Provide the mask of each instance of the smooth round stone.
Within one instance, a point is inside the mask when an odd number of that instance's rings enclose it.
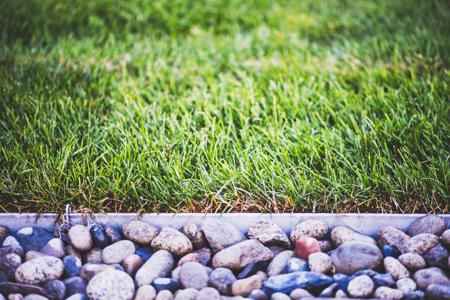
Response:
[[[196,298],[196,300],[220,300],[221,298],[219,293],[216,289],[209,287],[208,287],[201,289]]]
[[[89,300],[86,294],[74,294],[69,297],[64,300]]]
[[[262,290],[258,289],[256,289],[252,291],[247,298],[253,300],[269,300],[269,296],[265,294]]]
[[[423,256],[429,266],[434,267],[438,267],[442,269],[446,269],[449,256],[449,252],[448,251],[443,245],[439,243],[438,245],[434,247],[426,253]]]
[[[232,284],[236,281],[236,277],[235,276],[232,272],[231,270],[224,268],[217,268],[212,271],[209,277],[209,285],[215,288],[222,294],[226,295],[230,295],[231,294],[231,290]]]
[[[202,265],[208,265],[211,259],[212,255],[212,253],[210,249],[208,248],[201,248],[197,250],[195,252],[197,255],[198,253],[199,261]]]
[[[344,243],[351,242],[367,243],[372,245],[376,245],[376,243],[374,239],[368,236],[366,236],[356,232],[349,228],[344,226],[336,226],[331,232],[331,238],[334,244],[334,245],[339,246]]]
[[[301,237],[311,237],[320,240],[325,238],[328,232],[328,226],[325,222],[317,220],[308,220],[301,222],[295,226],[292,230],[290,234],[290,238],[292,242],[296,241]]]
[[[382,246],[388,245],[392,247],[402,253],[408,252],[406,245],[410,238],[409,236],[400,230],[392,226],[385,226],[380,229],[377,234],[377,239],[378,243]]]
[[[319,297],[328,298],[332,298],[335,294],[335,292],[339,289],[339,285],[337,283],[333,283],[324,289],[319,295]]]
[[[87,285],[86,281],[83,278],[76,276],[63,280],[66,290],[66,297],[77,294],[85,294]]]
[[[423,290],[428,286],[432,284],[437,284],[450,285],[450,280],[446,274],[440,269],[435,267],[430,267],[432,268],[422,269],[417,271],[413,276],[419,288]]]
[[[153,253],[150,248],[144,247],[140,247],[136,249],[135,254],[139,255],[143,261],[144,262],[145,262],[150,258]]]
[[[87,263],[102,263],[103,261],[103,256],[102,249],[98,248],[94,248],[90,250],[90,251],[86,253],[84,262],[85,261]]]
[[[271,296],[271,300],[290,300],[290,297],[285,294],[278,292],[276,293],[275,293]]]
[[[177,266],[181,266],[186,263],[189,262],[199,262],[200,258],[199,259],[199,254],[195,253],[191,253],[187,254],[181,258],[180,259],[178,262]]]
[[[261,220],[254,223],[249,226],[248,235],[249,239],[256,239],[266,246],[279,246],[283,248],[290,248],[291,244],[289,239],[285,232],[277,225],[269,221]]]
[[[151,284],[156,278],[167,277],[175,266],[175,262],[173,256],[169,251],[165,250],[158,250],[148,259],[136,273],[135,277],[136,285],[141,286],[147,284]]]
[[[405,293],[408,292],[413,291],[417,289],[417,285],[416,285],[415,281],[410,278],[402,278],[404,279],[399,279],[396,283],[398,289]]]
[[[152,240],[151,245],[155,249],[166,250],[172,253],[177,256],[182,256],[193,251],[193,246],[189,239],[183,234],[177,230],[169,227],[164,227],[158,235]]]
[[[410,274],[407,268],[401,264],[398,260],[392,257],[386,257],[384,260],[384,267],[387,272],[396,280],[409,277],[411,275]]]
[[[4,240],[2,244],[2,247],[13,246],[18,246],[22,247],[21,245],[14,236],[8,235]]]
[[[134,275],[139,268],[143,265],[143,262],[140,256],[136,254],[129,254],[122,262],[122,268],[123,266],[125,272],[129,274],[130,276],[134,276]]]
[[[9,235],[9,231],[7,227],[0,225],[0,244],[2,244],[5,238]]]
[[[48,300],[48,298],[41,295],[35,294],[30,294],[26,296],[22,299],[27,300]]]
[[[81,268],[79,276],[88,281],[94,276],[99,273],[111,268],[114,268],[110,265],[104,264],[99,264],[85,263]]]
[[[373,292],[374,288],[374,284],[372,280],[369,276],[365,275],[361,275],[354,278],[349,282],[347,289],[349,295],[355,298],[362,298],[369,297]]]
[[[403,298],[403,292],[397,289],[386,287],[382,286],[384,287],[379,287],[375,290],[374,295],[375,298],[378,299],[386,299],[399,300]]]
[[[287,264],[288,260],[294,256],[294,252],[290,250],[286,250],[282,252],[281,252],[274,257],[268,266],[267,271],[267,275],[270,276],[278,275],[283,273],[286,269]]]
[[[77,257],[73,255],[69,255],[64,257],[63,261],[64,265],[64,276],[69,277],[78,276],[79,273],[80,275],[80,270],[82,265],[81,260]]]
[[[415,253],[421,255],[425,254],[433,248],[438,245],[439,241],[438,237],[432,234],[425,233],[423,234],[419,234],[413,237],[408,241],[406,246],[408,250],[408,252]]]
[[[154,226],[138,220],[133,220],[123,225],[122,230],[124,236],[128,239],[134,242],[141,244],[150,244],[154,238],[158,235],[158,229]]]
[[[173,295],[170,291],[166,290],[163,290],[159,292],[156,297],[155,300],[173,300]]]
[[[76,249],[83,252],[89,251],[93,246],[93,240],[89,231],[86,226],[80,225],[76,225],[72,227],[71,227],[68,234],[72,246]]]
[[[104,248],[102,252],[103,258],[103,262],[107,264],[120,263],[128,256],[135,253],[135,247],[134,243],[128,240],[122,240],[120,241],[115,243]]]
[[[255,274],[260,271],[264,272],[267,268],[269,262],[267,261],[256,261],[258,262],[253,262],[249,264],[237,275],[237,279],[242,279],[250,276]]]
[[[105,271],[97,274],[90,280],[86,289],[86,292],[90,300],[110,299],[123,300],[129,300],[133,299],[135,288],[133,280],[129,275],[124,272],[118,271],[113,269],[109,269]]]
[[[327,273],[331,270],[332,266],[332,261],[330,257],[327,254],[319,252],[317,252],[309,255],[308,260],[309,268],[312,272]]]
[[[372,269],[381,264],[383,257],[381,252],[377,247],[367,243],[347,242],[338,247],[332,254],[331,257],[333,264],[335,268],[337,273],[351,274],[360,270],[368,269]]]
[[[102,225],[98,224],[93,224],[90,228],[90,232],[92,236],[93,240],[95,246],[99,248],[104,248],[110,244],[109,238],[108,238]]]
[[[70,224],[66,223],[61,223],[63,224],[59,224],[55,225],[53,232],[53,236],[62,239],[65,243],[69,243],[70,241],[68,234],[68,233],[70,229]]]
[[[52,234],[47,231],[37,227],[25,227],[21,229],[16,233],[16,239],[20,244],[25,251],[33,250],[40,251],[50,240],[54,238]]]
[[[24,263],[18,267],[15,273],[15,278],[17,282],[31,284],[39,284],[44,283],[51,280],[59,278],[63,274],[64,268],[63,262],[59,259],[55,257],[50,256],[38,257],[40,258],[33,259]]]
[[[209,218],[202,222],[201,228],[204,233],[206,239],[214,252],[218,252],[226,248],[241,242],[245,240],[245,237],[240,230],[233,225],[227,222],[212,218]]]
[[[415,236],[419,234],[423,234],[426,233],[435,235],[439,235],[444,231],[446,227],[443,218],[438,217],[434,215],[428,215],[422,218],[421,218],[413,223],[410,227],[407,233],[411,236]]]
[[[223,267],[228,268],[232,270],[238,270],[243,268],[247,265],[253,262],[260,261],[269,261],[273,258],[273,254],[268,248],[264,246],[258,241],[253,239],[244,241],[229,247],[219,252],[213,257],[212,264],[214,268]]]
[[[269,278],[264,282],[263,289],[267,294],[272,294],[276,292],[280,292],[288,294],[297,288],[302,288],[316,290],[321,290],[329,286],[335,282],[333,278],[320,273],[312,272],[295,272],[293,273],[283,274],[275,276]]]
[[[61,300],[65,299],[66,289],[66,288],[63,282],[59,280],[53,280],[48,282],[42,287],[45,289],[45,293],[49,298],[57,300]]]
[[[338,298],[348,298],[348,295],[342,290],[338,290],[335,294],[335,296],[333,297]]]
[[[287,273],[290,273],[304,271],[308,271],[309,269],[308,262],[305,260],[294,257],[293,257],[289,259],[287,263],[286,268]]]
[[[105,225],[104,227],[105,233],[107,236],[110,243],[115,243],[123,239],[122,232],[120,226],[112,225]]]
[[[13,254],[17,254],[18,256],[23,257],[24,253],[24,252],[23,248],[19,245],[12,245],[8,246],[0,247],[0,258],[5,255],[13,253]]]
[[[382,273],[384,274],[378,274],[372,277],[372,279],[375,283],[378,286],[382,286],[395,287],[396,285],[396,283],[393,278],[391,274],[387,273]]]
[[[65,247],[65,251],[66,255],[71,255],[79,257],[81,260],[82,258],[82,256],[80,252],[71,245],[70,244]]]
[[[291,299],[294,300],[299,300],[302,298],[313,297],[313,295],[308,291],[304,289],[298,288],[296,288],[289,294]]]
[[[27,261],[37,258],[41,257],[46,256],[46,255],[40,252],[34,251],[35,250],[30,250],[25,253],[25,261]]]
[[[384,245],[382,248],[383,256],[386,257],[392,257],[397,258],[400,254],[398,250],[393,247],[389,245]]]
[[[450,249],[450,229],[445,230],[443,233],[442,232],[440,239],[441,237],[441,242],[448,248]]]
[[[310,237],[306,236],[300,236],[295,242],[295,250],[294,252],[296,256],[302,259],[308,259],[309,255],[316,252],[320,252],[320,246],[315,238]]]
[[[8,296],[8,300],[22,300],[25,298],[20,294],[11,294]]]
[[[240,296],[247,297],[253,290],[258,289],[260,288],[262,284],[262,280],[261,276],[257,275],[253,275],[247,278],[236,280],[232,285],[232,294],[235,296]]]
[[[318,241],[320,249],[320,251],[326,253],[332,250],[333,249],[333,245],[331,241],[325,240],[321,241]]]
[[[64,243],[62,239],[58,238],[53,238],[47,242],[40,251],[42,253],[46,255],[53,256],[60,258],[62,258],[65,254]]]
[[[432,284],[427,287],[425,292],[427,297],[427,299],[434,300],[450,300],[450,285]]]
[[[180,270],[180,282],[184,288],[193,288],[199,290],[208,286],[208,274],[204,266],[199,263],[193,262],[188,262],[183,265]]]
[[[152,284],[158,292],[162,290],[168,290],[172,292],[174,292],[179,289],[180,289],[181,285],[179,281],[179,280],[172,278],[158,278],[154,280]]]
[[[197,290],[192,288],[188,288],[186,289],[177,291],[177,292],[174,299],[177,300],[196,300],[197,295],[198,297],[199,291]]]
[[[421,256],[417,254],[411,253],[406,253],[399,256],[398,259],[406,268],[413,272],[417,270],[422,269],[426,267],[426,263],[425,259]]]
[[[157,292],[156,291],[154,287],[150,285],[143,285],[137,289],[136,294],[134,300],[154,300],[156,297]]]
[[[205,247],[207,244],[206,239],[203,233],[203,232],[197,224],[191,222],[187,222],[182,226],[181,231],[191,242],[194,248],[197,249]]]

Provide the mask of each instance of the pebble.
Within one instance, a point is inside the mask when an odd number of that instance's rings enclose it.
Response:
[[[410,227],[407,233],[411,236],[415,236],[419,234],[423,234],[426,233],[435,235],[439,235],[444,231],[446,227],[443,218],[433,215],[428,215],[422,218],[421,218],[413,223]]]
[[[292,230],[290,234],[290,238],[292,242],[296,241],[301,237],[311,237],[316,239],[321,240],[325,238],[328,232],[328,226],[325,222],[317,220],[307,220],[302,222],[301,222],[295,226]]]
[[[201,228],[203,231],[207,241],[214,252],[218,252],[226,248],[241,242],[245,240],[245,236],[241,232],[240,230],[230,223],[218,220],[218,219],[211,218],[207,219],[202,223]]]
[[[288,260],[294,256],[294,252],[290,250],[286,250],[281,252],[275,256],[274,257],[268,266],[267,270],[267,274],[269,277],[281,274],[286,270],[286,268]]]
[[[4,240],[2,244],[3,247],[10,246],[19,246],[21,247],[20,243],[19,243],[15,237],[10,235],[11,236],[7,236]]]
[[[135,253],[135,247],[134,243],[128,240],[122,240],[120,241],[115,243],[104,248],[102,252],[103,258],[103,262],[107,264],[120,263],[128,256]]]
[[[64,300],[89,300],[86,294],[77,293],[79,294],[74,294]]]
[[[442,269],[446,269],[448,261],[449,256],[449,252],[448,251],[443,245],[439,243],[439,244],[431,249],[426,253],[423,256],[429,266],[434,267],[438,267]]]
[[[384,260],[384,267],[386,271],[387,272],[396,280],[409,277],[411,275],[410,274],[407,268],[400,263],[396,258],[390,257],[386,257]]]
[[[314,296],[308,291],[304,289],[300,288],[297,288],[293,290],[289,295],[292,300],[300,300],[301,298],[312,297]]]
[[[403,292],[397,289],[390,288],[388,287],[383,286],[377,288],[374,293],[374,297],[378,299],[384,299],[399,300],[403,298]]]
[[[102,225],[98,224],[95,224],[90,227],[90,232],[92,236],[93,240],[95,246],[99,248],[104,248],[110,244],[109,238],[108,238]]]
[[[363,298],[368,297],[373,293],[374,287],[374,283],[370,277],[366,275],[362,275],[356,277],[351,280],[350,281],[347,288],[348,292],[349,295],[355,298]]]
[[[154,287],[150,285],[143,285],[137,289],[136,294],[134,300],[154,300],[156,297],[156,291]]]
[[[43,287],[45,291],[45,295],[52,299],[57,300],[61,300],[65,299],[66,289],[66,288],[63,282],[59,280],[52,280],[48,282],[43,286]]]
[[[422,269],[415,272],[413,277],[417,284],[419,288],[423,290],[424,289],[428,286],[432,284],[437,284],[450,285],[450,280],[444,272],[440,269],[435,267],[431,267],[431,268]]]
[[[251,240],[247,240],[234,245],[220,251],[213,257],[212,264],[214,268],[223,267],[228,268],[232,270],[238,270],[253,262],[260,261],[270,261],[273,257],[272,252],[258,241],[253,239]]]
[[[122,231],[120,226],[112,225],[105,225],[104,227],[105,233],[107,236],[110,243],[115,243],[121,240],[122,240],[123,236],[122,235]]]
[[[393,257],[397,258],[400,254],[398,250],[393,247],[388,245],[384,245],[382,248],[383,256],[386,257]]]
[[[53,256],[60,258],[62,258],[65,254],[64,243],[62,239],[58,238],[53,238],[46,243],[40,251],[42,253],[46,255]]]
[[[290,273],[302,271],[309,271],[308,261],[294,257],[290,259],[289,259],[287,263],[286,268],[287,273]]]
[[[147,245],[151,243],[154,238],[158,235],[158,229],[154,226],[138,220],[132,220],[127,223],[123,225],[122,230],[124,236],[129,240],[143,245]]]
[[[182,226],[181,231],[191,242],[194,248],[195,249],[199,249],[207,246],[206,238],[205,237],[203,232],[197,224],[191,222],[187,222]]]
[[[209,285],[215,288],[219,291],[219,293],[226,295],[230,295],[231,294],[231,290],[232,284],[236,281],[236,277],[235,276],[232,272],[231,270],[224,268],[218,268],[213,270],[209,276]]]
[[[256,239],[266,246],[278,246],[284,248],[290,248],[291,244],[289,239],[285,232],[277,225],[269,221],[261,220],[254,223],[249,226],[248,235],[249,239]]]
[[[135,254],[130,254],[122,261],[122,265],[124,269],[124,271],[130,275],[130,276],[134,276],[134,275],[139,268],[143,265],[143,261],[141,257],[139,255]]]
[[[207,265],[208,265],[211,259],[212,253],[210,249],[208,248],[201,248],[197,250],[196,249],[195,253],[198,254],[199,260],[200,263],[206,266]]]
[[[269,263],[268,261],[255,261],[257,262],[253,262],[245,266],[243,270],[237,275],[237,279],[242,279],[248,277],[257,273],[258,272],[263,272],[266,270]]]
[[[103,253],[102,249],[98,248],[94,248],[92,249],[86,253],[84,261],[88,263],[103,263]]]
[[[404,253],[408,252],[406,245],[410,238],[409,236],[400,230],[392,226],[384,226],[378,231],[377,235],[377,239],[378,243],[382,246],[388,245],[399,251],[400,253]]]
[[[288,294],[297,288],[312,289],[317,289],[324,288],[328,286],[334,282],[333,278],[320,273],[304,271],[305,272],[297,272],[285,274],[269,277],[263,284],[263,290],[268,294],[272,294],[276,292],[280,292]]]
[[[381,264],[383,257],[381,251],[377,247],[367,243],[348,242],[341,245],[332,253],[331,258],[334,266],[337,272],[347,274],[351,274],[360,270],[368,269],[372,269]]]
[[[94,276],[99,273],[111,268],[113,268],[112,266],[105,264],[101,264],[85,263],[81,268],[79,275],[82,278],[88,281]]]
[[[166,290],[163,290],[159,292],[158,293],[155,299],[156,300],[171,300],[173,299],[173,295],[170,291]]]
[[[170,278],[158,278],[154,280],[152,284],[158,292],[162,290],[168,290],[172,292],[177,292],[175,291],[181,288],[181,286],[180,282],[178,279]]]
[[[9,277],[13,277],[18,267],[22,264],[22,260],[20,256],[14,253],[10,253],[0,257],[0,270],[4,271],[7,275]]]
[[[309,255],[308,260],[309,268],[312,272],[327,273],[331,270],[332,266],[332,262],[331,258],[327,254],[319,252],[317,252]]]
[[[271,296],[271,300],[290,300],[290,297],[285,294],[281,293],[275,293]]]
[[[135,288],[133,280],[129,275],[124,272],[112,269],[108,269],[95,275],[89,282],[87,287],[86,292],[90,300],[102,300],[106,299],[125,300],[129,300],[133,299]]]
[[[192,288],[188,288],[186,289],[177,291],[175,295],[175,300],[196,300],[197,295],[198,297],[199,291],[197,290]]]
[[[93,241],[90,233],[86,226],[80,225],[76,225],[72,227],[71,227],[68,233],[71,244],[74,248],[80,251],[85,252],[90,250],[93,246]]]
[[[405,267],[411,271],[415,271],[426,267],[426,263],[425,259],[421,256],[417,254],[413,253],[406,253],[399,256],[398,259]]]
[[[2,244],[5,238],[9,235],[9,231],[7,227],[0,225],[0,244]]]
[[[391,274],[387,273],[383,273],[381,274],[377,274],[374,276],[372,278],[376,285],[381,286],[395,287],[396,285],[396,283]]]
[[[403,292],[405,292],[404,293],[413,291],[417,289],[417,285],[414,280],[413,280],[410,278],[402,278],[404,279],[399,279],[396,283],[397,288]]]
[[[169,227],[164,227],[158,235],[152,240],[151,245],[154,249],[166,250],[177,256],[182,256],[193,251],[193,247],[191,241],[183,234],[177,230]]]
[[[196,298],[196,300],[220,300],[221,298],[220,294],[219,293],[216,289],[209,287],[208,287],[201,289]]]
[[[150,258],[153,253],[150,248],[146,247],[140,247],[136,249],[135,254],[139,255],[143,261],[144,262],[145,262]]]
[[[65,248],[65,251],[66,255],[73,255],[79,257],[81,260],[82,258],[82,256],[80,252],[71,245],[67,245]]]
[[[177,264],[177,266],[181,266],[185,263],[190,262],[199,262],[200,258],[198,253],[191,253],[187,254],[181,258],[180,259]]]
[[[35,258],[46,256],[46,255],[40,252],[34,251],[35,250],[30,250],[25,253],[25,261],[27,261],[31,260]]]
[[[15,282],[3,282],[1,283],[0,284],[0,289],[1,293],[10,294],[21,293],[25,295],[30,294],[38,294],[45,295],[45,290],[41,287],[34,285],[17,283]]]
[[[25,298],[20,294],[11,294],[8,296],[8,300],[22,300]]]
[[[253,300],[269,300],[268,294],[267,296],[263,291],[259,289],[256,289],[252,291],[247,298]]]
[[[425,300],[425,294],[423,291],[419,290],[414,290],[416,291],[403,292],[403,300]]]
[[[333,249],[333,245],[331,241],[326,240],[320,241],[319,239],[318,244],[319,242],[320,251],[326,253],[332,250]]]
[[[450,229],[448,229],[444,231],[441,235],[441,242],[448,248],[450,248]]]
[[[30,294],[28,295],[22,299],[26,300],[48,300],[48,298],[41,295],[35,294]]]
[[[427,299],[434,300],[450,300],[450,285],[434,284],[432,284],[427,287],[425,292],[427,297]]]
[[[423,233],[424,234],[419,234],[413,237],[408,241],[406,245],[407,249],[408,252],[415,253],[421,255],[423,255],[434,247],[438,245],[439,241],[439,238],[433,234]]]
[[[165,250],[158,250],[148,259],[136,273],[135,278],[136,284],[139,286],[152,283],[154,279],[161,277],[167,277],[175,266],[175,262],[173,256],[169,251]]]
[[[331,239],[335,246],[339,246],[344,243],[348,242],[352,242],[367,243],[372,245],[376,245],[376,243],[374,239],[368,236],[366,236],[356,232],[353,230],[347,227],[343,226],[336,226],[331,232]]]
[[[181,267],[179,277],[180,275],[180,282],[184,288],[193,288],[199,290],[208,286],[208,281],[209,277],[207,272],[204,266],[199,263],[193,262],[187,262]]]
[[[233,296],[241,296],[246,297],[250,294],[252,290],[258,289],[260,288],[262,284],[262,280],[261,276],[257,275],[253,275],[247,278],[237,280],[232,284],[232,288],[231,288]]]
[[[320,246],[315,238],[310,237],[306,236],[300,236],[295,242],[295,250],[294,252],[296,256],[302,259],[306,260],[311,253],[320,252]]]
[[[33,250],[40,251],[50,240],[54,238],[51,233],[43,229],[36,227],[24,227],[17,232],[15,237],[18,242],[25,251]],[[7,241],[5,240],[4,244]]]
[[[342,290],[338,290],[335,295],[335,298],[348,298],[347,294]]]
[[[57,279],[63,274],[64,268],[63,262],[59,259],[55,257],[49,256],[46,256],[33,259],[24,263],[18,267],[15,273],[15,278],[17,282],[22,283],[35,284],[39,284],[44,283],[53,279]]]
[[[332,298],[337,290],[339,289],[339,285],[337,283],[333,283],[322,291],[319,295],[319,297],[328,298]]]
[[[76,276],[63,280],[66,290],[66,297],[77,294],[85,294],[87,285],[86,281],[83,278]]]

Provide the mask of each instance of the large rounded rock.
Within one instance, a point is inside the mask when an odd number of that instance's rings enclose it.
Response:
[[[83,278],[76,276],[64,280],[63,282],[65,286],[66,290],[66,297],[77,294],[85,294],[86,292],[87,282]]]
[[[202,223],[201,227],[209,244],[214,252],[217,252],[245,240],[245,236],[236,227],[231,224],[227,222],[221,221],[217,219],[209,218]]]
[[[432,234],[425,233],[423,234],[419,234],[413,237],[408,241],[406,246],[408,251],[408,252],[415,253],[421,255],[425,254],[433,248],[438,245],[439,241],[438,237]]]
[[[424,289],[431,284],[437,284],[450,285],[450,280],[446,274],[440,269],[435,267],[430,267],[432,268],[422,269],[417,271],[413,276],[419,288],[423,290]]]
[[[9,277],[13,277],[17,269],[21,264],[22,260],[20,256],[14,253],[10,253],[0,257],[0,271],[4,271],[8,278]]]
[[[152,255],[143,265],[136,273],[135,277],[136,285],[140,286],[147,284],[151,284],[156,278],[163,277],[167,277],[175,266],[175,262],[172,255],[169,251],[165,250],[159,250]]]
[[[428,215],[422,218],[421,218],[413,223],[410,227],[407,233],[411,236],[417,236],[415,235],[427,233],[435,235],[439,235],[444,231],[446,227],[443,218],[433,215]]]
[[[47,243],[40,251],[42,253],[49,256],[54,256],[60,258],[62,258],[65,254],[64,243],[62,239],[56,238],[50,239]]]
[[[105,264],[101,264],[85,263],[81,268],[80,273],[80,277],[88,281],[97,274],[104,271],[108,269],[114,269],[114,267],[110,265]]]
[[[347,290],[348,290],[349,295],[355,298],[365,298],[370,296],[373,292],[375,286],[372,280],[369,276],[365,275],[361,275],[354,278],[349,282]]]
[[[64,266],[63,262],[59,259],[55,257],[49,256],[45,256],[33,259],[24,263],[18,267],[15,273],[15,277],[16,281],[20,283],[35,284],[39,284],[47,282],[54,279],[58,279],[62,275],[64,270]]]
[[[430,284],[426,289],[426,293],[427,299],[432,300],[450,300],[450,285],[434,284]]]
[[[444,231],[441,235],[441,241],[449,250],[450,248],[450,229],[448,229]]]
[[[384,260],[384,267],[386,271],[387,272],[396,280],[406,278],[410,276],[409,272],[406,267],[401,264],[398,260],[392,257],[386,257]]]
[[[209,285],[217,289],[221,294],[225,295],[229,295],[231,294],[231,290],[232,284],[236,281],[236,277],[234,275],[229,269],[223,268],[217,268],[212,271],[209,278]]]
[[[86,289],[87,294],[90,300],[103,300],[107,299],[124,300],[129,300],[133,299],[135,286],[133,280],[127,273],[120,271],[112,269],[108,269],[96,275],[90,280]]]
[[[189,222],[187,222],[182,226],[181,231],[191,242],[193,246],[195,249],[199,249],[207,246],[206,238],[205,237],[203,232],[197,224]]]
[[[426,253],[423,256],[429,266],[434,267],[438,267],[442,269],[446,269],[448,260],[449,254],[448,250],[441,244],[439,242],[439,244],[431,249]]]
[[[376,245],[376,243],[374,239],[368,236],[366,236],[356,232],[349,228],[344,226],[336,226],[331,232],[331,238],[334,244],[337,246],[347,242],[354,242],[367,243],[372,245]]]
[[[398,259],[405,267],[411,271],[415,271],[426,267],[426,263],[425,259],[421,256],[417,254],[413,253],[406,253],[399,256]]]
[[[150,285],[142,285],[136,292],[136,294],[134,300],[154,300],[156,296],[156,291],[154,287]]]
[[[220,294],[219,293],[216,289],[210,287],[206,287],[200,291],[196,298],[196,300],[220,300],[221,298]]]
[[[66,289],[66,288],[63,282],[59,280],[51,280],[44,285],[45,293],[45,295],[49,297],[50,299],[61,300],[65,299]]]
[[[110,245],[103,249],[102,254],[103,258],[103,262],[107,264],[121,263],[126,257],[132,254],[134,254],[135,250],[135,246],[132,241],[127,240],[123,240]]]
[[[271,251],[256,240],[247,240],[234,245],[222,250],[216,254],[213,258],[212,263],[214,268],[223,267],[228,268],[232,270],[238,270],[253,262],[260,261],[268,261],[272,259],[273,255]]]
[[[93,246],[93,240],[89,231],[87,227],[82,225],[76,225],[72,227],[71,227],[68,233],[69,238],[72,246],[77,250],[85,252],[90,250]]]
[[[185,288],[192,288],[200,290],[208,286],[208,278],[209,280],[208,274],[205,268],[202,264],[195,262],[186,262],[181,268],[179,274],[181,284]]]
[[[290,234],[290,238],[293,243],[301,237],[311,237],[320,240],[325,238],[328,232],[328,226],[325,222],[317,220],[308,220],[301,222],[295,226],[292,230]]]
[[[130,276],[134,276],[134,275],[139,268],[143,265],[143,261],[141,257],[139,255],[135,254],[132,254],[128,256],[122,261],[122,268],[123,266],[125,272],[129,274]]]
[[[164,227],[158,235],[151,241],[151,246],[156,249],[166,250],[172,253],[177,256],[182,256],[187,253],[192,252],[193,248],[191,241],[183,234],[177,230],[169,227]]]
[[[102,249],[98,248],[93,248],[83,256],[85,257],[84,261],[88,263],[103,263],[103,253]]]
[[[294,256],[294,252],[290,250],[285,250],[274,257],[268,266],[267,270],[267,274],[269,277],[281,274],[285,271],[288,260]]]
[[[382,299],[399,300],[403,298],[403,292],[397,289],[389,288],[390,287],[380,286],[382,287],[378,287],[375,291],[374,296],[376,299]]]
[[[379,265],[382,261],[383,257],[381,252],[376,246],[365,243],[349,242],[341,245],[333,252],[331,256],[336,272],[347,274],[351,274],[357,271],[367,269],[371,269]]]
[[[232,284],[232,294],[235,296],[240,296],[247,297],[253,290],[258,289],[261,287],[263,278],[259,275],[253,275],[251,276],[243,279],[237,280]]]
[[[313,272],[323,273],[327,273],[331,270],[332,266],[332,262],[331,257],[326,254],[321,252],[317,252],[309,255],[308,259],[309,269]]]
[[[103,226],[99,224],[93,224],[90,228],[90,232],[93,238],[94,245],[99,248],[104,248],[110,244],[110,241],[104,230]]]
[[[269,294],[280,292],[288,294],[297,288],[310,289],[322,289],[331,285],[334,281],[334,279],[330,277],[320,273],[312,272],[306,272],[297,272],[273,276],[269,278],[264,282],[263,286],[264,286],[263,290]]]
[[[396,283],[398,289],[405,293],[411,292],[417,289],[417,285],[413,279],[409,278],[403,278],[399,280]]]
[[[158,228],[144,222],[137,220],[132,220],[127,223],[123,225],[122,230],[124,236],[128,239],[134,242],[141,244],[150,244],[153,239],[158,235]]]
[[[392,226],[385,226],[378,231],[377,238],[378,243],[382,246],[388,245],[392,247],[401,253],[405,253],[408,252],[407,245],[408,240],[409,241],[410,237],[406,234],[400,230]]]
[[[283,248],[290,248],[290,242],[288,237],[284,231],[277,225],[269,221],[261,220],[249,226],[248,235],[249,239],[256,239],[266,246],[279,246]]]
[[[295,242],[295,249],[294,254],[298,257],[302,259],[307,259],[311,253],[320,252],[320,246],[317,240],[314,238],[306,236],[300,236]]]

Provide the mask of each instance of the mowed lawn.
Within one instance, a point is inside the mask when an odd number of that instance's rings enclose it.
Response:
[[[448,1],[396,0],[375,1],[315,0],[142,0],[124,1],[102,0],[2,0],[0,4],[0,211],[62,211],[67,203],[82,211],[141,211],[152,212],[197,211],[220,212],[243,211],[285,212],[298,211],[331,212],[448,212],[450,205],[450,5]]]

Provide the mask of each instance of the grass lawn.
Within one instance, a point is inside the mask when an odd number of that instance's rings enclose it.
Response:
[[[2,0],[0,4],[0,211],[62,211],[68,202],[77,209],[93,211],[274,211],[355,212],[359,211],[448,212],[450,207],[450,3],[444,0],[388,1],[315,0],[142,0],[124,1],[102,0]]]

